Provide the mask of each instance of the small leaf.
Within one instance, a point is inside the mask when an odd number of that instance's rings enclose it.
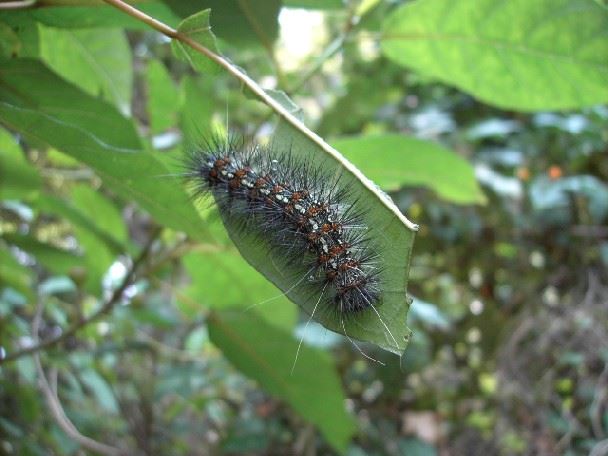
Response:
[[[213,312],[209,319],[209,334],[212,341],[240,371],[259,382],[264,389],[289,403],[301,416],[316,425],[330,444],[339,451],[344,451],[355,430],[353,419],[346,413],[344,406],[344,396],[337,373],[327,354],[302,344],[293,374],[291,370],[299,343],[286,333],[251,315],[233,312]]]
[[[303,112],[302,108],[297,105],[284,91],[270,89],[266,89],[265,92],[273,98],[285,108],[289,112],[300,120],[304,119],[303,118]]]
[[[93,96],[103,95],[103,98],[113,103],[121,112],[126,113],[130,112],[133,78],[131,51],[124,32],[117,29],[64,30],[39,25],[40,47],[40,57],[52,69],[58,74]]]
[[[383,134],[366,136],[339,138],[330,142],[356,165],[371,179],[386,191],[395,190],[407,185],[424,185],[434,190],[444,199],[462,204],[481,203],[485,202],[485,198],[475,178],[473,167],[467,161],[451,151],[433,143],[406,136],[393,134]]]
[[[458,0],[421,0],[407,3],[395,10],[385,21],[382,40],[382,49],[386,56],[398,63],[439,79],[470,93],[488,103],[507,109],[526,111],[579,108],[608,101],[608,11],[590,0]]]
[[[214,53],[219,54],[215,37],[211,30],[211,27],[209,22],[210,10],[206,9],[195,14],[183,20],[178,27],[178,32],[196,41]],[[188,61],[193,68],[204,73],[215,73],[219,71],[217,64],[187,45],[173,38],[171,45],[174,53],[178,58]]]

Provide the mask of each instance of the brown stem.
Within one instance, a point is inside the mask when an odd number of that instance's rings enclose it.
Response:
[[[58,425],[67,435],[84,448],[93,452],[107,456],[121,456],[125,454],[119,449],[97,441],[80,433],[76,427],[67,416],[59,399],[57,393],[57,369],[51,370],[51,383],[47,378],[41,363],[40,356],[37,351],[34,355],[34,361],[38,376],[39,386],[46,400],[52,416],[55,421]],[[36,312],[32,324],[32,332],[36,341],[43,309],[43,301],[39,299]]]

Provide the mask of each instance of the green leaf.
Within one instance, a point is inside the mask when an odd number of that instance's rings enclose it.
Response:
[[[39,40],[38,25],[32,19],[27,18],[22,23],[16,24],[11,24],[19,40],[19,44],[15,57],[39,57]]]
[[[278,36],[278,17],[281,7],[281,0],[266,0],[262,1],[246,0],[205,0],[201,2],[184,2],[180,0],[166,0],[170,7],[178,14],[183,17],[190,16],[199,9],[211,9],[213,29],[218,38],[232,44],[240,49],[254,45],[261,45],[267,48],[271,46]]]
[[[148,110],[151,132],[153,133],[160,133],[171,127],[175,126],[177,119],[176,114],[179,107],[179,92],[172,79],[165,67],[159,60],[151,60],[148,64],[146,74],[146,78],[148,89]],[[199,104],[203,104],[199,100]]]
[[[608,101],[608,12],[592,0],[458,0],[421,0],[405,4],[397,9],[385,22],[382,40],[382,49],[386,56],[400,64],[437,78],[470,93],[486,102],[503,108],[527,111],[579,108]]]
[[[192,253],[183,257],[183,263],[192,280],[191,285],[185,290],[179,304],[180,310],[190,317],[200,314],[201,308],[220,309],[239,307],[244,312],[249,312],[261,315],[268,323],[287,329],[293,328],[296,321],[296,309],[282,293],[255,270],[234,249],[216,250],[202,248],[203,252]]]
[[[125,250],[122,244],[116,240],[113,232],[106,231],[107,227],[115,222],[100,221],[103,213],[112,213],[108,209],[108,201],[99,202],[104,199],[100,194],[88,200],[85,192],[93,192],[92,190],[81,187],[75,187],[75,193],[79,199],[72,197],[70,202],[49,196],[41,197],[38,202],[38,206],[42,210],[62,217],[71,223],[80,246],[84,252],[84,258],[86,265],[86,277],[85,286],[87,290],[94,294],[98,294],[101,290],[101,279],[115,259],[117,255]],[[84,197],[77,194],[84,193]]]
[[[346,413],[344,406],[344,395],[335,369],[327,354],[302,344],[293,374],[291,370],[299,343],[286,333],[249,314],[233,312],[213,312],[209,318],[209,332],[211,340],[240,371],[259,382],[262,387],[272,394],[286,401],[303,417],[317,426],[329,443],[339,451],[344,451],[355,430],[353,419]]]
[[[303,111],[301,107],[296,104],[291,99],[284,91],[269,89],[265,89],[265,92],[269,95],[291,114],[298,118],[299,120],[303,120]]]
[[[370,228],[368,236],[371,248],[377,253],[380,259],[378,267],[382,293],[381,300],[375,307],[343,321],[338,312],[328,311],[329,302],[324,302],[318,311],[313,312],[321,298],[319,287],[310,285],[302,280],[307,271],[294,271],[294,265],[288,263],[288,259],[276,253],[256,234],[227,226],[230,237],[246,260],[286,294],[294,302],[310,315],[314,313],[314,319],[329,329],[363,341],[368,341],[396,354],[401,354],[407,345],[411,332],[406,325],[407,312],[411,301],[406,294],[409,267],[416,226],[396,216],[397,209],[387,195],[381,197],[369,188],[375,184],[367,182],[367,186],[333,157],[326,153],[301,132],[282,122],[274,133],[273,146],[277,151],[291,150],[293,155],[317,168],[340,177],[341,185],[349,191],[351,201],[356,201],[363,223]]]
[[[29,16],[46,25],[63,28],[75,28],[80,29],[97,27],[139,29],[150,31],[150,26],[128,15],[114,7],[101,4],[97,4],[93,6],[70,6],[64,5],[53,7],[47,7],[42,6],[26,12]],[[157,19],[171,26],[176,26],[179,20],[163,2],[137,2],[137,8]]]
[[[182,79],[180,90],[181,98],[180,125],[184,138],[185,145],[194,145],[199,144],[200,138],[212,133],[211,128],[212,123],[213,107],[212,103],[207,100],[211,99],[213,92],[213,82],[210,78],[187,76]]]
[[[10,286],[27,296],[30,301],[33,297],[32,288],[32,271],[19,263],[8,250],[5,249],[0,246],[0,289],[6,286]]]
[[[0,199],[28,199],[37,195],[41,185],[41,179],[36,168],[29,163],[25,158],[19,146],[11,135],[6,130],[0,129]]]
[[[71,200],[75,207],[79,208],[84,212],[92,215],[98,228],[116,240],[122,245],[126,245],[128,238],[127,228],[119,211],[112,203],[99,192],[88,186],[82,185],[74,186],[71,193]]]
[[[55,75],[39,62],[28,59],[0,60],[0,120],[13,129],[22,133],[31,139],[48,144],[92,167],[100,176],[110,190],[128,200],[134,199],[160,223],[168,227],[184,231],[194,238],[201,239],[205,237],[206,228],[178,178],[165,176],[169,173],[169,169],[151,154],[144,151],[132,123],[123,117],[111,106],[84,93]]]
[[[61,249],[46,243],[41,242],[32,236],[16,234],[3,234],[2,237],[8,243],[16,246],[34,256],[38,262],[45,266],[48,270],[57,274],[69,274],[75,268],[83,264],[83,259],[75,253]]]
[[[214,34],[211,31],[211,27],[209,21],[210,10],[206,9],[195,14],[183,20],[179,25],[177,31],[184,35],[199,43],[216,54],[219,54]],[[179,41],[172,39],[171,44],[175,56],[190,63],[193,68],[204,73],[216,73],[219,69],[216,63],[212,61],[189,46]]]
[[[475,178],[473,167],[464,159],[451,151],[433,143],[406,136],[394,134],[384,134],[341,138],[331,141],[332,145],[339,150],[381,188],[387,191],[395,190],[408,185],[424,185],[434,190],[443,198],[449,201],[465,204],[485,202],[485,197]]]
[[[82,381],[90,390],[100,406],[108,412],[116,414],[119,412],[119,406],[111,387],[103,377],[93,369],[87,369],[80,373],[80,377]]]
[[[112,251],[117,254],[123,252],[125,249],[124,245],[110,232],[108,232],[98,226],[97,221],[92,217],[96,214],[90,212],[86,207],[80,209],[70,202],[51,195],[40,196],[36,203],[39,210],[56,215],[68,221],[74,226],[92,233],[108,247]]]
[[[318,9],[321,10],[342,9],[344,8],[344,4],[342,0],[283,0],[284,7],[293,8]]]
[[[118,107],[121,112],[128,113],[130,109],[133,82],[132,59],[130,48],[123,31],[116,29],[98,29],[84,30],[51,28],[39,25],[40,47],[40,57],[58,74],[93,96],[103,95],[103,98],[111,102]]]

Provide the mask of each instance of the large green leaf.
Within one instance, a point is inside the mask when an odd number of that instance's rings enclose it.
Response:
[[[219,54],[219,50],[217,49],[216,40],[209,23],[210,10],[206,9],[195,14],[183,20],[179,25],[177,30],[182,34],[196,41],[204,46],[211,51]],[[207,73],[215,73],[220,69],[215,63],[189,46],[175,39],[170,42],[174,53],[177,57],[190,63],[196,70]]]
[[[343,452],[355,430],[353,420],[345,411],[344,397],[338,376],[327,353],[302,345],[292,376],[291,371],[298,348],[298,342],[287,333],[270,325],[250,314],[234,312],[213,312],[209,318],[209,333],[212,341],[239,370],[257,381],[270,393],[286,401],[303,417],[317,426],[331,445]]]
[[[291,150],[293,155],[312,167],[340,177],[340,185],[349,190],[348,204],[355,202],[365,224],[369,229],[368,235],[370,246],[379,256],[378,270],[382,291],[381,300],[376,307],[343,319],[338,312],[332,310],[329,300],[323,300],[320,287],[309,285],[305,279],[306,270],[294,270],[293,262],[272,250],[256,233],[246,232],[227,223],[228,233],[245,259],[279,288],[294,302],[327,328],[360,340],[371,342],[396,354],[401,354],[409,342],[410,332],[405,323],[410,301],[406,294],[407,282],[415,228],[410,222],[408,226],[395,214],[396,208],[387,196],[380,196],[374,192],[333,157],[323,151],[306,136],[294,128],[283,122],[275,132],[272,149],[277,152]]]
[[[340,138],[332,141],[332,145],[339,150],[371,179],[384,190],[395,190],[405,185],[424,185],[434,190],[444,199],[459,203],[483,203],[485,198],[475,178],[472,166],[464,159],[451,151],[433,143],[406,136],[394,134],[384,134],[356,137]]]
[[[608,12],[592,0],[421,0],[402,5],[386,20],[382,38],[382,50],[388,57],[401,64],[454,85],[488,103],[505,108],[527,111],[576,108],[608,101]]]
[[[38,61],[27,59],[0,60],[0,120],[11,128],[24,134],[30,139],[46,143],[92,167],[102,178],[107,188],[126,199],[134,199],[160,223],[166,226],[183,231],[196,238],[204,238],[205,227],[179,180],[173,177],[167,177],[168,169],[151,154],[144,151],[132,123],[123,117],[111,106],[86,94],[57,76]]]
[[[110,101],[119,108],[121,112],[128,113],[130,109],[133,80],[132,63],[132,58],[129,45],[123,31],[116,29],[90,29],[86,30],[52,28],[39,25],[40,47],[40,57],[58,74],[93,96],[103,95],[104,99]]]

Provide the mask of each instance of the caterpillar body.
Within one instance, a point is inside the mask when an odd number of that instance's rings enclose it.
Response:
[[[186,162],[186,176],[196,196],[212,195],[224,219],[232,228],[255,234],[265,240],[274,255],[278,255],[297,270],[300,277],[296,283],[312,284],[318,288],[320,302],[323,297],[327,308],[340,315],[340,320],[378,305],[382,298],[377,254],[371,245],[367,227],[362,220],[359,204],[339,178],[298,157],[290,151],[278,152],[271,146],[246,145],[244,141],[233,138],[225,140],[213,138],[189,153]]]

